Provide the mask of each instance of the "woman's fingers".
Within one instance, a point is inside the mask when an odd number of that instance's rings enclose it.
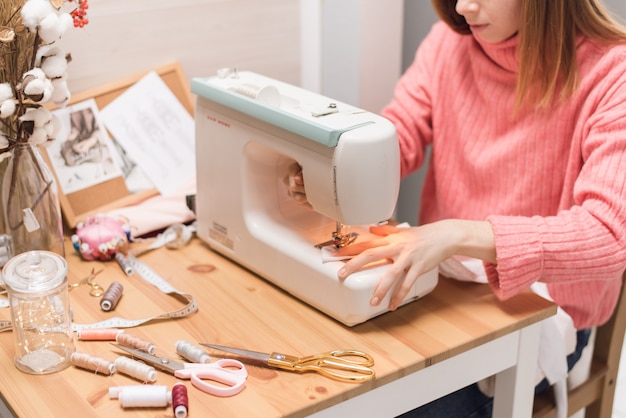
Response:
[[[372,233],[376,235],[383,236],[387,236],[396,233],[400,232],[402,229],[391,225],[380,225],[378,226],[372,226],[369,228]]]
[[[351,245],[338,250],[335,254],[344,256],[349,255],[354,255],[354,257],[344,263],[343,267],[339,270],[338,275],[339,279],[344,279],[351,274],[359,270],[368,264],[382,261],[393,260],[397,255],[397,250],[392,246],[388,245],[382,240],[375,240]]]
[[[389,301],[389,310],[395,310],[401,304],[410,292],[414,284],[420,275],[421,269],[417,264],[411,263],[406,264],[400,261],[397,261],[388,268],[383,277],[374,291],[370,303],[375,306],[379,305],[384,298],[391,292],[391,297]]]
[[[297,203],[305,205],[311,206],[307,198],[305,190],[303,174],[302,169],[296,162],[289,167],[287,171],[287,175],[284,179],[284,181],[287,186],[287,191],[290,197],[292,197]]]

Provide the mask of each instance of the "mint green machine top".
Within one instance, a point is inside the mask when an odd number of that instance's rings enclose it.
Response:
[[[288,111],[279,107],[273,107],[233,91],[211,82],[209,78],[192,78],[191,89],[194,94],[204,98],[281,128],[329,147],[336,147],[340,137],[344,132],[375,123],[372,119],[366,120],[357,117],[353,122],[347,122],[345,126],[337,127],[329,126]]]

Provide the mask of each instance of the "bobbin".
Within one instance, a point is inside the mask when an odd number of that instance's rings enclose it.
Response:
[[[120,266],[126,275],[130,277],[134,274],[134,270],[130,264],[130,263],[126,256],[121,252],[117,252],[115,255],[115,259],[116,261]]]
[[[118,333],[122,333],[125,331],[115,328],[86,328],[77,330],[76,334],[78,339],[84,341],[116,341]]]
[[[109,397],[112,399],[118,399],[122,408],[145,407],[167,407],[171,401],[172,395],[167,386],[161,385],[132,385],[130,386],[115,386],[109,388]]]
[[[177,354],[189,361],[193,363],[210,363],[211,359],[210,355],[205,350],[200,347],[196,346],[189,342],[184,340],[180,340],[176,342],[175,347]]]
[[[186,418],[189,411],[189,407],[187,389],[185,385],[181,382],[177,382],[172,388],[171,395],[172,408],[176,418]]]
[[[157,373],[155,368],[146,364],[130,358],[121,356],[116,358],[114,363],[117,370],[119,372],[144,382],[148,382],[152,383],[156,381],[157,377]]]
[[[126,347],[133,348],[144,351],[152,355],[156,352],[156,347],[151,343],[133,335],[126,333],[118,333],[116,336],[116,341],[121,345]]]
[[[102,310],[107,312],[113,310],[117,305],[121,298],[123,294],[123,286],[121,283],[114,281],[110,285],[103,295],[100,301],[100,305]]]
[[[116,365],[112,362],[106,359],[99,357],[93,356],[89,354],[82,352],[74,352],[71,356],[71,362],[74,366],[106,375],[110,375],[116,372]]]

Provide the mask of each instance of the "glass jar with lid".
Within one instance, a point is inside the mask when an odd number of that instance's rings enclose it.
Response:
[[[8,293],[15,344],[15,352],[14,361],[17,368],[24,372],[34,374],[45,374],[61,370],[69,366],[71,355],[75,349],[71,321],[67,275],[68,267],[65,259],[53,252],[35,250],[22,253],[10,259],[2,269],[3,277]]]

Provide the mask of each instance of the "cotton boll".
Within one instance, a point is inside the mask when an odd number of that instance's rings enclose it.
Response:
[[[6,159],[11,157],[12,155],[12,153],[10,152],[3,152],[5,153],[0,153],[0,162],[1,162]]]
[[[49,123],[52,119],[52,112],[46,108],[42,107],[41,107],[37,109],[37,116],[35,120],[36,126],[44,126]]]
[[[40,67],[42,60],[49,56],[59,55],[63,56],[65,55],[62,49],[58,46],[54,44],[49,44],[47,45],[42,45],[38,48],[36,57],[35,62],[35,67]]]
[[[51,43],[61,38],[63,32],[62,23],[59,18],[56,14],[50,14],[41,20],[38,32],[42,40],[47,43]]]
[[[50,100],[54,103],[58,105],[65,105],[69,100],[71,96],[69,89],[67,85],[67,81],[63,78],[61,78],[52,80],[53,90]]]
[[[8,148],[9,144],[10,144],[8,138],[7,138],[3,135],[0,134],[0,149],[3,149]]]
[[[51,14],[56,14],[56,10],[52,5],[49,0],[27,0],[23,6],[21,11],[22,21],[25,27],[31,32],[36,32],[41,21]]]
[[[39,107],[31,111],[32,116],[32,120],[34,121],[36,127],[43,127],[51,121],[52,117],[52,113],[48,109],[43,107]]]
[[[27,110],[23,115],[19,117],[19,119],[21,122],[32,121],[34,122],[35,121],[36,113],[36,109],[34,108],[29,108],[31,109],[27,109]]]
[[[23,75],[22,80],[22,84],[21,88],[24,93],[29,99],[39,102],[44,99],[45,83],[46,77],[44,72],[39,68],[35,68],[28,71]]]
[[[36,85],[37,89],[39,89],[39,84],[42,84],[40,89],[41,93],[31,95],[27,93],[27,88],[25,88],[24,92],[25,96],[29,98],[35,102],[39,104],[44,104],[50,101],[54,89],[52,83],[50,79],[44,79],[43,81],[39,80],[29,83],[27,87],[28,87],[32,84]]]
[[[73,26],[73,20],[70,14],[66,13],[55,13],[47,15],[40,23],[39,28],[39,34],[44,41],[49,44],[53,43],[61,38],[64,33],[71,27]]]
[[[29,76],[31,76],[37,79],[41,79],[42,80],[46,78],[45,74],[41,68],[36,67],[26,72],[23,76],[23,80],[24,80]]]
[[[73,27],[73,19],[69,13],[61,13],[59,16],[59,22],[61,30],[61,35],[65,33],[69,28]]]
[[[23,91],[25,96],[30,99],[37,103],[43,104],[49,101],[54,89],[50,80],[46,78],[42,80],[38,79],[34,79],[29,81],[24,87]]]
[[[13,100],[9,99],[4,101],[0,103],[0,118],[5,118],[11,116],[15,113],[16,108],[16,104]]]
[[[13,92],[11,87],[9,83],[3,83],[1,84],[0,85],[0,102],[4,101],[8,99],[13,98]]]
[[[35,108],[28,109],[26,113],[18,119],[23,122],[30,121],[34,122],[34,127],[42,127],[52,119],[52,113],[47,109],[43,107]]]
[[[41,63],[41,68],[48,77],[53,79],[56,78],[61,77],[66,73],[67,69],[67,59],[63,56],[55,55],[53,56],[43,57]]]
[[[30,109],[23,115],[19,118],[22,122],[31,121],[34,123],[33,131],[29,138],[29,141],[34,144],[40,145],[46,142],[48,138],[48,131],[45,126],[50,123],[52,118],[51,112],[45,108],[41,107],[34,109]]]
[[[26,96],[34,101],[38,101],[42,99],[44,95],[45,85],[45,81],[40,79],[30,79],[24,86],[23,91]]]
[[[29,139],[29,142],[33,144],[40,145],[46,142],[48,138],[48,135],[46,131],[43,127],[35,127],[32,134]]]
[[[42,128],[46,131],[46,134],[48,138],[54,138],[55,131],[54,127],[55,128],[52,122],[52,120],[49,121],[49,122],[45,124]]]

